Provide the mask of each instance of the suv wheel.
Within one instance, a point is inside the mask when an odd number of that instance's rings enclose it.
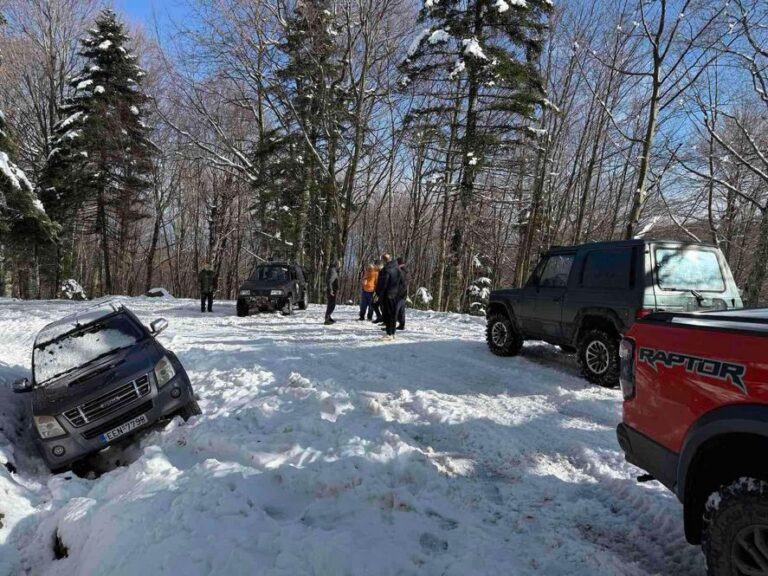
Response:
[[[619,362],[618,339],[608,332],[598,329],[588,331],[580,340],[578,351],[578,362],[582,375],[590,382],[606,387],[616,387],[619,382]]]
[[[307,305],[306,296],[305,296],[298,302],[298,306],[299,310],[305,310],[307,309]]]
[[[742,478],[710,496],[705,509],[702,547],[706,556],[709,576],[746,576],[759,575],[768,576],[768,483],[752,478]]]
[[[238,300],[236,306],[236,313],[238,317],[243,317],[247,316],[249,311],[247,302],[242,300]]]
[[[487,324],[486,337],[488,346],[492,353],[499,356],[513,356],[519,353],[523,345],[523,339],[514,327],[510,319],[505,314],[495,314],[489,317]]]
[[[289,316],[293,314],[293,301],[291,296],[290,295],[287,299],[285,304],[283,308],[283,315]]]
[[[202,412],[196,399],[193,399],[185,405],[179,410],[179,414],[185,422],[186,421],[193,416],[200,415],[203,413]]]

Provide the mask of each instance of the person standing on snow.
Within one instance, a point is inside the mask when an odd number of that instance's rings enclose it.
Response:
[[[396,309],[397,330],[405,330],[405,314],[408,292],[408,286],[406,265],[405,261],[402,257],[398,257],[397,262],[400,273],[400,279]]]
[[[369,321],[373,318],[374,309],[373,300],[376,286],[379,274],[379,270],[374,263],[370,263],[366,268],[363,276],[359,320],[362,321],[366,319],[366,314]]]
[[[400,283],[400,270],[397,264],[389,254],[383,254],[382,259],[384,266],[379,275],[379,279],[376,292],[382,307],[386,330],[386,334],[385,339],[391,340],[394,339],[396,324],[397,306],[397,302]]]
[[[198,275],[201,298],[201,313],[206,313],[206,301],[207,303],[207,311],[212,312],[213,297],[216,288],[215,283],[215,278],[211,263],[206,262]]]
[[[338,293],[339,283],[339,269],[341,265],[340,261],[336,260],[333,260],[328,269],[326,277],[327,305],[324,325],[330,325],[336,323],[332,318],[332,314],[335,310],[337,293]]]

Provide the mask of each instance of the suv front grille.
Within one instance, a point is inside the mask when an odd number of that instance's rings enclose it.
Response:
[[[148,375],[144,375],[106,394],[82,404],[65,412],[64,415],[73,427],[80,427],[100,419],[117,411],[149,393],[151,388]]]
[[[92,439],[107,431],[111,430],[152,409],[153,405],[152,400],[149,400],[119,416],[108,421],[92,429],[83,432],[82,435],[85,439]]]

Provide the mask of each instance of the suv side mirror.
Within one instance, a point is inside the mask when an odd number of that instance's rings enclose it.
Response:
[[[15,393],[24,393],[28,392],[32,390],[32,382],[26,377],[17,380],[13,382],[12,388]]]
[[[155,336],[159,335],[162,332],[168,327],[168,321],[163,318],[158,318],[150,323],[150,327],[152,335]]]

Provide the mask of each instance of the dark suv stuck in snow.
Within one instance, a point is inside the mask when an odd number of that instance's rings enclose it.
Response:
[[[287,315],[292,315],[295,306],[302,310],[307,308],[307,285],[306,276],[301,266],[280,262],[269,262],[256,267],[253,273],[240,287],[236,306],[237,316],[247,316],[251,310],[262,311],[273,311],[280,310]]]
[[[576,352],[582,375],[591,382],[610,387],[619,384],[619,344],[621,335],[637,320],[655,311],[685,312],[742,308],[742,301],[726,260],[718,248],[706,244],[636,239],[551,248],[541,259],[523,288],[498,290],[491,293],[487,310],[487,341],[491,351],[499,356],[510,356],[519,353],[525,339],[542,340]]]
[[[30,394],[34,440],[51,471],[61,470],[117,441],[122,441],[137,431],[161,420],[179,414],[185,419],[200,413],[188,376],[175,354],[164,348],[155,337],[169,325],[163,318],[153,321],[148,330],[127,307],[108,304],[90,308],[47,325],[37,335],[33,350],[31,379],[24,378],[14,383],[14,391]]]

